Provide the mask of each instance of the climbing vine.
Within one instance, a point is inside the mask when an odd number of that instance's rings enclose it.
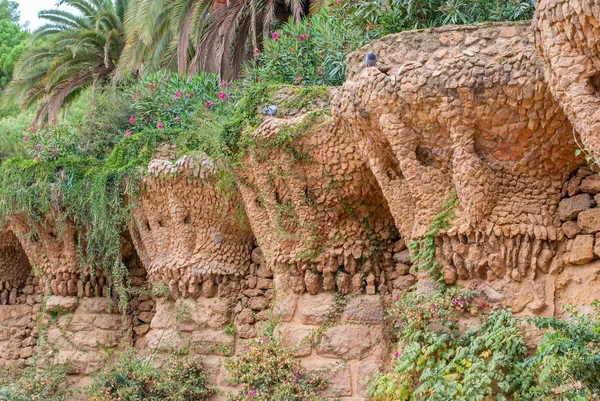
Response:
[[[409,247],[411,254],[411,260],[414,264],[413,266],[418,270],[424,271],[434,279],[439,281],[443,281],[443,273],[439,266],[439,262],[436,257],[436,247],[435,240],[440,230],[447,230],[449,221],[456,215],[454,211],[459,202],[456,190],[452,190],[449,195],[448,199],[444,203],[442,207],[442,211],[436,215],[430,225],[430,230],[424,234],[423,238],[409,242]]]

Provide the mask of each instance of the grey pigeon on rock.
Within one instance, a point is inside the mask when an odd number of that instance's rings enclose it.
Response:
[[[264,108],[262,108],[262,114],[265,115],[273,116],[276,115],[277,111],[278,111],[277,106],[273,105],[271,105]]]
[[[377,57],[375,53],[373,52],[369,52],[366,57],[366,63],[367,67],[372,67],[376,66],[377,61]]]

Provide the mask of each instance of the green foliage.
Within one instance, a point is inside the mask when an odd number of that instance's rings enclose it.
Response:
[[[89,154],[99,158],[103,158],[112,151],[112,150],[125,135],[130,126],[128,121],[134,110],[130,100],[119,90],[112,88],[106,88],[102,90],[98,90],[90,96],[84,96],[87,111],[80,113],[78,101],[71,107],[67,118],[70,124],[76,127],[78,137],[77,142],[78,150],[84,154]]]
[[[273,82],[300,85],[341,85],[345,79],[346,59],[348,53],[368,43],[369,37],[367,32],[356,26],[355,22],[347,9],[333,2],[333,4],[323,8],[317,13],[299,22],[289,21],[271,34],[271,38],[265,39],[263,51],[255,50],[256,55],[249,74],[251,79],[261,82]]]
[[[75,131],[68,124],[51,122],[39,128],[32,123],[25,133],[23,141],[26,145],[28,153],[31,158],[40,162],[45,162],[55,160],[62,156],[72,155],[76,153],[75,140],[76,136]]]
[[[589,313],[583,314],[571,309],[569,319],[561,320],[554,317],[547,318],[539,317],[534,319],[535,325],[541,329],[549,329],[538,347],[535,357],[527,361],[526,367],[535,371],[536,379],[536,384],[522,399],[529,400],[551,399],[556,400],[575,400],[579,401],[600,399],[600,333],[600,303],[597,301],[592,304],[592,309]]]
[[[50,120],[57,118],[62,105],[72,102],[86,88],[90,86],[95,87],[112,79],[125,41],[123,23],[125,8],[129,0],[110,0],[104,1],[82,0],[62,0],[59,4],[70,6],[75,12],[58,9],[40,11],[39,16],[47,22],[35,31],[28,43],[27,48],[20,56],[14,68],[14,78],[4,92],[4,100],[19,103],[24,109],[39,104],[37,120],[44,121],[46,117]]]
[[[130,121],[132,132],[138,132],[147,128],[155,128],[159,125],[164,128],[171,127],[183,129],[188,129],[193,125],[195,116],[199,107],[213,110],[217,112],[227,106],[229,95],[226,82],[221,82],[216,74],[201,73],[192,77],[162,71],[146,76],[127,91],[128,97],[132,100],[135,112]]]
[[[71,400],[72,392],[66,388],[67,371],[64,367],[52,365],[43,370],[35,367],[30,367],[25,369],[18,380],[13,383],[4,384],[0,384],[0,401],[35,401],[39,400],[50,401],[64,401]]]
[[[377,377],[371,384],[370,391],[375,400],[385,401],[420,400],[437,401],[454,400],[458,401],[491,400],[505,400],[517,394],[532,381],[531,374],[522,364],[527,352],[519,322],[513,318],[510,310],[497,310],[484,317],[482,324],[462,334],[457,323],[460,312],[476,313],[477,309],[473,303],[473,293],[462,294],[455,288],[426,299],[413,293],[402,296],[396,303],[393,316],[402,351],[396,353],[395,370],[391,373]]]
[[[26,49],[26,40],[29,36],[28,32],[23,29],[19,26],[19,18],[18,5],[15,1],[3,0],[0,3],[0,93],[3,90],[11,79],[15,64],[18,57]]]
[[[257,401],[312,401],[323,400],[317,394],[326,387],[326,382],[317,376],[307,374],[305,370],[301,365],[300,360],[294,357],[294,351],[283,349],[278,341],[270,331],[263,337],[256,340],[246,347],[245,351],[240,355],[226,361],[226,367],[229,372],[233,384],[241,385],[242,389],[238,395],[229,395],[228,401],[245,401],[249,399]]]
[[[162,363],[142,357],[132,350],[123,355],[120,359],[113,363],[106,363],[101,371],[94,376],[92,385],[84,391],[91,401],[205,401],[214,393],[208,382],[208,375],[202,366],[201,359],[197,357],[174,355]]]
[[[25,130],[29,128],[31,121],[35,118],[34,113],[30,112],[26,112],[12,116],[10,115],[0,119],[0,163],[4,160],[11,157],[26,157],[27,153],[26,148],[26,143],[22,140],[26,134]]]
[[[375,38],[389,34],[412,29],[429,28],[449,24],[469,24],[490,21],[513,21],[530,19],[533,15],[534,9],[531,0],[392,0],[388,1],[380,0],[368,0],[359,2],[345,2],[345,7],[352,9],[351,14],[357,19],[357,25],[369,28]]]
[[[436,257],[436,250],[435,239],[441,230],[448,230],[448,221],[455,216],[454,210],[459,202],[455,189],[450,194],[448,199],[443,205],[443,210],[435,216],[430,226],[430,230],[424,234],[422,239],[412,241],[409,245],[411,253],[411,259],[416,269],[424,271],[430,275],[434,280],[443,281],[443,272],[439,267],[439,263]]]

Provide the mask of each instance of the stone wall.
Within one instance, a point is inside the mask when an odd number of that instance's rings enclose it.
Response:
[[[139,201],[133,204],[133,217],[123,238],[123,259],[136,292],[127,302],[124,316],[110,305],[108,282],[101,272],[93,278],[77,253],[81,228],[55,213],[35,222],[18,215],[0,233],[0,364],[26,365],[38,345],[48,345],[59,362],[71,362],[71,373],[86,376],[99,367],[107,349],[132,346],[141,352],[161,353],[181,346],[203,355],[213,383],[225,390],[235,391],[222,364],[227,357],[243,352],[248,342],[262,335],[266,321],[274,321],[283,345],[292,349],[309,370],[321,372],[329,380],[328,397],[358,401],[366,398],[364,381],[376,370],[384,369],[392,354],[383,329],[386,300],[408,289],[426,290],[432,279],[416,271],[407,244],[423,236],[453,191],[459,200],[455,217],[435,237],[437,259],[446,284],[478,289],[487,304],[509,306],[519,315],[561,315],[570,303],[585,311],[600,292],[600,181],[596,170],[575,154],[578,141],[596,151],[596,109],[584,105],[597,91],[597,6],[588,1],[541,0],[534,24],[510,23],[430,29],[390,35],[350,55],[346,84],[312,106],[286,111],[263,120],[249,135],[249,147],[237,172],[238,192],[220,192],[214,162],[205,155],[170,161],[174,152],[162,152],[149,164]],[[378,67],[365,68],[363,58],[368,49],[378,53]],[[294,93],[288,88],[273,97],[294,102]],[[36,330],[36,321],[45,329],[43,337]]]

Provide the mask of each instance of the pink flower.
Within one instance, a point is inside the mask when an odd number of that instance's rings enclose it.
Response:
[[[163,80],[165,83],[168,82],[168,78],[164,78]]]
[[[157,127],[159,130],[163,129],[163,125],[160,121],[157,125]]]
[[[35,148],[37,152],[41,151],[42,147],[42,146],[41,144],[37,144],[35,147]]]
[[[180,119],[179,115],[178,117],[177,115],[175,118],[176,121],[179,121]]]
[[[278,33],[275,31],[274,31],[271,36],[273,40],[277,40],[279,37]]]
[[[132,131],[131,130],[127,130],[125,133],[125,136],[130,136],[132,135]]]
[[[399,356],[399,352],[397,351],[394,353],[394,357],[398,358]]]
[[[211,101],[207,101],[206,103],[205,101],[205,107],[208,108],[212,107],[215,104]]]
[[[254,53],[259,54],[260,52],[261,51],[257,48],[255,48],[254,51]]]
[[[225,94],[225,98],[228,99],[229,99],[229,94]]]
[[[220,85],[222,86],[220,87],[226,87],[227,85],[228,84],[224,81],[222,81]]]
[[[225,96],[224,92],[219,92],[218,95],[219,99],[223,99]]]
[[[131,115],[129,121],[130,124],[134,124],[135,122],[135,116],[133,115]]]
[[[253,396],[255,395],[255,391],[253,390],[248,392],[248,396],[252,397]]]
[[[158,84],[152,83],[151,83],[148,85],[152,88],[154,88],[158,86]]]
[[[297,39],[299,40],[303,40],[308,38],[310,36],[307,34],[303,34]]]
[[[302,80],[302,79],[300,76],[296,78],[294,82],[297,84],[299,84]]]
[[[337,0],[337,3],[340,4],[341,4],[341,0]]]
[[[24,136],[23,139],[24,142],[27,142],[28,141],[28,137],[26,136]]]
[[[41,162],[45,162],[45,158],[43,157],[41,157],[40,160]]]

